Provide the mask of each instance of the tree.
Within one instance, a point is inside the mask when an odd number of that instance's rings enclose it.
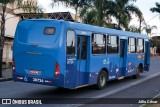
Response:
[[[141,33],[142,29],[142,22],[145,22],[143,15],[138,15],[139,19],[139,24],[138,33]]]
[[[83,7],[84,6],[89,6],[89,4],[90,0],[52,0],[52,4],[50,5],[54,6],[55,3],[65,3],[66,6],[70,6],[74,8],[76,12],[75,16],[75,20],[77,20],[78,13],[78,9]]]
[[[24,13],[43,13],[43,8],[42,8],[36,5],[38,4],[33,1],[27,0],[28,1],[20,2],[18,5],[22,10]]]
[[[152,26],[148,25],[145,23],[143,29],[146,33],[147,35],[151,34],[151,33],[153,29],[157,29],[157,27],[156,26]]]
[[[139,33],[139,28],[134,25],[130,25],[132,26],[129,26],[128,31],[135,32],[135,33]]]
[[[156,2],[155,5],[156,3],[156,7],[151,8],[150,11],[152,12],[156,12],[160,14],[160,3]]]
[[[3,51],[4,44],[5,30],[5,25],[7,18],[6,18],[9,13],[13,13],[15,11],[13,10],[20,9],[26,9],[31,10],[29,9],[35,10],[35,7],[33,6],[27,1],[28,5],[27,6],[23,6],[26,5],[22,3],[25,3],[21,1],[23,0],[0,0],[1,8],[0,6],[1,10],[0,14],[1,22],[1,27],[0,31],[1,29],[0,40],[0,65],[1,63],[0,68],[0,77],[2,77],[2,65]],[[9,5],[14,7],[16,8],[13,8],[9,11],[7,11],[7,6],[9,6]],[[36,9],[38,9],[37,7]]]
[[[87,19],[87,22],[92,22],[87,24],[92,24],[94,25],[106,27],[107,25],[107,27],[111,25],[111,16],[115,15],[113,14],[112,13],[113,1],[109,0],[91,0],[90,2],[92,5],[88,7],[82,8],[81,12],[80,10],[80,15],[85,21],[85,23]]]
[[[19,6],[23,13],[27,13],[28,15],[27,19],[28,18],[32,18],[35,17],[35,13],[37,13],[36,17],[41,18],[42,18],[46,15],[43,13],[43,8],[37,5],[37,1],[36,4],[34,1],[26,0],[28,1],[24,1],[20,2],[18,6]]]
[[[109,15],[111,14],[107,13],[108,11],[111,7],[113,2],[108,0],[92,0],[93,4],[92,2],[94,8],[96,9],[97,13],[97,25],[100,26],[105,26],[107,24],[107,20],[111,19],[110,18]]]
[[[123,28],[128,29],[128,26],[131,19],[132,19],[132,15],[135,14],[138,18],[142,20],[143,16],[142,18],[142,13],[139,9],[139,8],[134,5],[133,6],[133,2],[137,1],[135,0],[115,0],[114,3],[114,7],[111,8],[112,12],[114,15],[118,22],[118,26],[119,28],[121,27],[125,27]]]
[[[85,8],[83,9],[82,9],[80,13],[80,17],[84,18],[83,19],[83,22],[87,24],[96,25],[98,25],[98,16],[97,18],[98,14],[97,10],[94,9],[90,10],[89,10]]]

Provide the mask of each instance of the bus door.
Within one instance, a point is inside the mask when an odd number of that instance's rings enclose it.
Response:
[[[87,36],[77,36],[77,74],[78,72],[77,76],[78,74],[77,78],[78,76],[77,80],[78,78],[77,83],[77,85],[82,85],[87,83],[86,79],[87,80],[86,76],[87,78],[86,74],[87,62],[88,56],[87,52],[88,54],[88,44],[89,46],[88,42],[89,44],[88,40],[89,40]]]
[[[145,51],[144,64],[144,69],[145,71],[149,71],[150,59],[150,42],[149,41],[145,41]]]
[[[124,39],[120,39],[120,71],[118,76],[125,76],[126,66],[127,50],[127,41]]]

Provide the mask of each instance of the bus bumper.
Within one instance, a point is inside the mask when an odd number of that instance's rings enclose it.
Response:
[[[60,77],[54,78],[48,78],[39,76],[25,75],[14,72],[13,75],[13,80],[16,81],[29,83],[38,84],[47,85],[60,87],[64,87],[64,80],[62,75],[58,76]]]

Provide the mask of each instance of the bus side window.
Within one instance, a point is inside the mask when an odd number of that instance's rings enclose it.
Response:
[[[143,53],[144,51],[144,39],[137,39],[137,52],[139,53]]]
[[[128,53],[136,53],[136,38],[135,38],[132,37],[128,39]]]
[[[112,35],[108,35],[107,38],[107,53],[111,54],[114,53],[118,53],[118,36]]]
[[[102,34],[93,34],[92,37],[92,54],[105,54],[106,52],[106,36]]]
[[[68,30],[67,33],[67,42],[66,40],[67,44],[66,42],[67,48],[67,55],[69,55],[74,56],[75,54],[75,32],[71,30]]]

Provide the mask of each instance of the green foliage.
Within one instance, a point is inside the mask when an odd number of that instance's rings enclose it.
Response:
[[[144,27],[141,29],[145,31],[147,35],[151,34],[153,29],[157,29],[157,27],[156,26],[152,26],[148,25],[145,23],[144,22]]]
[[[124,28],[129,31],[130,31],[129,24],[132,18],[132,16],[133,14],[137,16],[139,18],[140,22],[140,26],[137,30],[137,31],[133,30],[136,32],[138,31],[139,32],[141,31],[141,22],[145,21],[144,20],[142,13],[139,9],[139,8],[132,4],[137,0],[134,0],[102,0],[92,0],[92,8],[89,8],[86,12],[86,14],[84,14],[84,12],[85,11],[81,11],[83,14],[84,15],[81,15],[84,19],[91,20],[91,16],[92,18],[93,19],[97,19],[94,22],[94,23],[94,25],[96,21],[96,25],[101,26],[105,26],[110,27],[112,21],[112,17],[116,18],[116,19],[118,23],[118,28],[120,29]],[[93,15],[93,11],[95,16],[92,17],[91,14],[92,13]],[[93,22],[93,21],[94,20],[90,21]],[[88,17],[86,16],[89,15]],[[92,24],[93,24],[93,23],[89,23]]]
[[[156,3],[156,7],[151,8],[150,10],[151,12],[155,12],[160,13],[160,3],[156,2],[155,5]]]
[[[75,16],[75,20],[77,20],[78,10],[79,8],[83,8],[85,6],[90,6],[90,0],[52,0],[52,3],[51,4],[53,8],[55,4],[58,3],[64,3],[66,7],[67,5],[67,7],[70,6],[74,8],[76,12]]]
[[[97,17],[98,12],[97,11],[93,9],[93,10],[88,11],[84,9],[81,11],[81,12],[80,16],[83,17],[84,21],[83,19],[84,23],[93,25],[97,25],[98,18]],[[85,10],[85,14],[84,12]]]
[[[92,0],[93,4],[92,2],[93,6],[97,12],[97,25],[100,26],[105,26],[106,20],[105,19],[109,18],[107,13],[108,9],[108,6],[111,6],[108,4],[112,1],[109,2],[108,0]]]
[[[0,0],[1,5],[2,4],[6,4],[13,3],[16,1],[14,0]]]
[[[103,26],[108,26],[112,23],[110,23],[111,21],[111,17],[109,16],[113,16],[112,12],[110,8],[113,7],[113,1],[105,0],[92,0],[91,2],[92,6],[91,7],[87,7],[87,10],[86,7],[82,9],[80,13],[81,13],[80,16],[84,19],[86,23],[94,25]]]
[[[43,9],[36,5],[38,4],[33,1],[27,0],[28,1],[20,2],[18,4],[19,8],[21,8],[22,9],[24,13],[43,13]]]
[[[137,26],[133,25],[129,26],[129,28],[127,30],[131,32],[139,33],[139,28]]]
[[[129,22],[130,22],[132,18],[132,14],[134,14],[140,19],[142,19],[143,15],[142,17],[142,13],[137,6],[136,6],[132,4],[136,1],[134,0],[114,0],[114,8],[113,6],[112,11],[114,15],[118,22],[118,26],[120,27],[124,27],[124,28],[128,29]]]
[[[140,22],[140,27],[138,28],[138,32],[142,31],[141,30],[141,22],[145,20],[144,19],[142,13],[137,6],[136,7],[133,3],[137,1],[135,0],[52,0],[52,6],[53,6],[57,3],[61,3],[66,5],[64,6],[70,6],[76,9],[76,15],[75,19],[76,19],[78,12],[77,12],[79,9],[80,16],[84,19],[84,23],[101,26],[105,26],[109,27],[113,25],[111,24],[112,20],[112,17],[116,18],[116,19],[118,23],[118,27],[119,29],[124,28],[127,30],[130,30],[129,26],[130,20],[131,22],[132,16],[133,14],[139,18]]]

